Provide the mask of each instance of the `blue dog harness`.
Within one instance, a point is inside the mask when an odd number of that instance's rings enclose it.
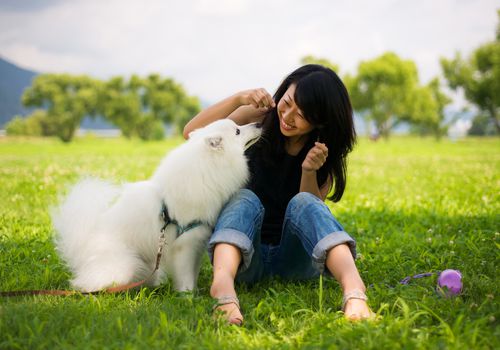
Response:
[[[177,237],[188,231],[204,224],[206,224],[203,222],[198,220],[190,222],[188,225],[183,226],[178,223],[177,220],[173,219],[169,216],[168,210],[165,203],[163,201],[162,203],[162,207],[161,216],[164,222],[164,224],[161,230],[162,234],[165,231],[166,227],[170,224],[174,224],[176,227],[177,233]]]

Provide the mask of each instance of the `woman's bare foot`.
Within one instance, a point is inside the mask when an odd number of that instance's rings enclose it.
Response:
[[[357,269],[348,244],[341,244],[334,247],[327,253],[326,266],[341,285],[344,295],[342,306],[346,318],[350,320],[361,320],[374,317],[374,313],[370,309],[366,303],[367,297],[365,293],[366,289]]]
[[[345,304],[344,309],[344,313],[346,318],[351,321],[355,321],[369,319],[373,318],[374,314],[373,313],[367,304],[365,300],[359,299],[353,299],[348,300]]]
[[[243,316],[240,310],[239,304],[234,287],[234,283],[232,279],[226,280],[222,278],[217,278],[219,279],[213,281],[210,291],[210,295],[218,302],[214,308],[214,311],[221,311],[228,323],[236,325],[242,325],[243,321]]]

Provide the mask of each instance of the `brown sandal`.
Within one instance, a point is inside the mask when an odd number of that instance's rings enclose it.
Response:
[[[211,310],[215,313],[217,311],[224,313],[224,316],[227,320],[229,324],[237,325],[238,326],[242,326],[243,322],[242,318],[237,317],[231,318],[231,314],[235,311],[235,309],[225,312],[221,310],[218,310],[219,307],[224,305],[233,304],[236,306],[237,310],[241,313],[241,311],[239,301],[237,297],[235,296],[223,296],[216,298],[216,303]]]

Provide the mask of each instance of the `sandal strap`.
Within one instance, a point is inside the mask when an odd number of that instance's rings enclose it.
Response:
[[[216,298],[216,302],[214,306],[213,305],[213,310],[214,310],[218,307],[222,306],[223,305],[231,304],[231,303],[236,305],[239,310],[240,308],[240,306],[238,298],[236,296],[232,296],[227,295],[223,296]]]
[[[226,295],[228,296],[222,296],[218,298],[216,298],[216,302],[213,306],[212,308],[212,312],[215,312],[218,307],[229,304],[234,304],[239,311],[241,312],[239,301],[237,297],[236,296],[232,296]],[[227,318],[227,320],[230,324],[234,324],[242,327],[243,321],[244,320],[238,317],[231,318],[231,314],[236,310],[234,308],[232,311],[226,314]],[[235,320],[238,322],[233,322],[233,320]]]
[[[348,293],[344,294],[342,302],[342,310],[345,310],[345,306],[348,301],[352,299],[358,299],[362,300],[367,301],[368,299],[367,295],[362,291],[358,289],[356,289]]]

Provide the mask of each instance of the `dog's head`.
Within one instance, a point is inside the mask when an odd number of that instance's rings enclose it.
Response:
[[[242,152],[246,150],[258,140],[262,132],[261,125],[258,123],[253,123],[241,126],[238,125],[230,119],[222,119],[212,123],[203,128],[195,130],[189,134],[189,139],[194,141],[197,140],[203,140],[211,151],[220,152],[228,149],[241,151]]]
[[[222,207],[234,193],[244,186],[250,175],[245,150],[258,140],[262,132],[261,128],[257,123],[240,126],[228,119],[222,119],[196,130],[189,134],[189,140],[170,152],[166,156],[153,176],[151,180],[161,188],[161,196],[169,210],[170,215],[182,225],[197,220],[214,224]]]

